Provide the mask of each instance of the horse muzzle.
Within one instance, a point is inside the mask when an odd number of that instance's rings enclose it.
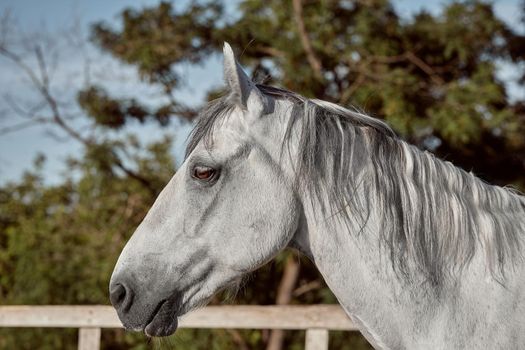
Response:
[[[112,282],[110,288],[110,300],[117,312],[119,318],[126,329],[138,331],[143,331],[146,335],[156,337],[162,337],[171,335],[176,331],[178,324],[177,316],[180,310],[180,294],[177,292],[170,293],[170,296],[161,300],[156,302],[144,299],[151,298],[151,293],[138,293],[131,283],[122,281]]]

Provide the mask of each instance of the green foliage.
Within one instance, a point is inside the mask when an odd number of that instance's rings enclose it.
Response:
[[[409,19],[402,19],[387,0],[355,1],[304,1],[301,13],[288,1],[239,1],[234,16],[223,9],[224,1],[191,2],[184,10],[165,2],[149,8],[123,10],[118,29],[101,22],[93,26],[92,39],[102,50],[137,68],[144,81],[161,86],[169,102],[155,110],[144,107],[139,96],[127,99],[112,98],[101,86],[91,86],[79,92],[77,101],[87,117],[102,129],[119,130],[129,119],[144,122],[155,120],[164,125],[174,116],[192,120],[196,112],[176,99],[182,81],[174,68],[181,64],[201,64],[210,54],[219,53],[225,40],[230,42],[256,77],[304,94],[346,105],[356,105],[375,116],[386,120],[406,139],[498,184],[512,183],[525,189],[525,100],[510,100],[504,84],[496,78],[497,62],[523,63],[525,59],[525,37],[517,34],[495,15],[491,3],[475,0],[448,3],[440,16],[422,12]],[[71,174],[61,185],[47,186],[41,182],[40,163],[21,180],[0,187],[0,298],[4,304],[106,304],[108,279],[121,248],[175,169],[169,150],[170,140],[163,140],[144,149],[134,138],[87,142],[83,156],[69,161]],[[154,342],[154,346],[187,349],[265,348],[268,331],[183,330],[166,340]],[[250,277],[234,301],[243,304],[273,304],[289,253],[285,253]],[[70,330],[1,330],[0,348],[42,349],[75,348],[75,333]],[[311,263],[302,260],[301,271],[292,303],[336,303],[334,298]],[[110,349],[144,349],[149,347],[142,336],[115,330],[103,331],[103,347]],[[369,345],[358,335],[332,331],[331,347],[335,349],[366,349]],[[283,348],[302,349],[304,332],[287,332]],[[209,90],[208,98],[218,97],[222,90]],[[298,24],[304,22],[304,32]]]
[[[26,174],[19,183],[5,185],[0,190],[0,298],[3,304],[106,304],[108,299],[107,288],[114,264],[123,246],[154,200],[154,195],[139,183],[111,173],[105,168],[96,167],[98,163],[89,149],[83,160],[71,161],[70,171],[79,175],[78,179],[68,178],[59,186],[44,186],[38,169]],[[135,162],[141,173],[155,181],[158,192],[174,173],[175,167],[169,152],[169,139],[157,144],[151,145],[143,157],[135,157]],[[33,333],[26,331],[15,332],[3,330],[0,339],[0,348],[36,349],[49,343],[49,348],[73,348],[76,341],[74,332],[37,333],[43,337],[35,339]]]
[[[93,27],[93,39],[98,45],[123,61],[137,66],[141,75],[153,83],[160,83],[169,91],[178,85],[179,78],[173,70],[173,64],[186,62],[195,63],[199,62],[210,53],[210,40],[214,35],[216,23],[222,12],[222,6],[217,3],[202,5],[194,3],[182,13],[174,13],[171,3],[161,2],[157,7],[149,8],[139,11],[128,9],[123,11],[122,15],[123,31],[116,31],[103,24],[98,24]]]
[[[401,19],[387,0],[359,2],[335,1],[305,1],[301,14],[307,37],[321,69],[318,73],[308,57],[292,3],[279,1],[240,1],[234,17],[223,11],[223,1],[194,2],[187,9],[175,11],[169,3],[141,10],[125,10],[122,15],[122,29],[116,30],[105,24],[96,24],[93,29],[93,39],[102,48],[116,57],[137,66],[145,80],[167,86],[170,91],[179,87],[179,80],[171,67],[184,62],[199,63],[212,52],[219,52],[225,40],[242,51],[242,62],[253,69],[254,74],[295,91],[346,105],[351,103],[389,122],[405,138],[480,174],[487,180],[501,184],[523,184],[522,174],[525,170],[525,151],[523,101],[509,101],[503,83],[496,78],[496,62],[524,62],[524,37],[517,34],[495,15],[491,3],[480,1],[451,2],[438,17],[422,11],[409,20]],[[507,164],[505,172],[491,160],[491,154],[500,154],[501,164]]]
[[[103,127],[117,129],[123,127],[128,120],[136,120],[143,123],[148,119],[156,120],[162,126],[168,125],[170,116],[178,112],[172,105],[167,105],[161,106],[154,110],[146,108],[138,103],[135,99],[116,99],[109,97],[107,93],[103,88],[96,86],[90,86],[83,90],[80,90],[77,95],[77,103],[84,111],[87,117],[92,118],[96,124]]]

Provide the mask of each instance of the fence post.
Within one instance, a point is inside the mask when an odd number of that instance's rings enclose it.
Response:
[[[305,350],[328,350],[329,340],[329,331],[326,329],[306,329]]]
[[[101,329],[99,328],[79,328],[78,346],[78,350],[100,350],[100,345]]]

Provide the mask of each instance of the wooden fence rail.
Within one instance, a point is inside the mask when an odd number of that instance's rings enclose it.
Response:
[[[179,328],[216,328],[306,330],[305,350],[328,350],[328,330],[357,330],[340,307],[336,305],[313,305],[311,306],[209,306],[186,315],[181,318],[179,324]],[[101,328],[118,328],[123,327],[113,308],[109,306],[96,305],[94,306],[0,306],[0,327],[44,327],[67,328],[79,328],[79,335],[78,350],[98,350],[100,346],[100,340]]]

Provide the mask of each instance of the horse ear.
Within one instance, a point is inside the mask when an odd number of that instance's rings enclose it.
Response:
[[[236,60],[231,46],[225,41],[223,50],[224,56],[224,77],[233,97],[242,108],[254,112],[263,112],[265,108],[265,97],[243,70],[239,63]]]

